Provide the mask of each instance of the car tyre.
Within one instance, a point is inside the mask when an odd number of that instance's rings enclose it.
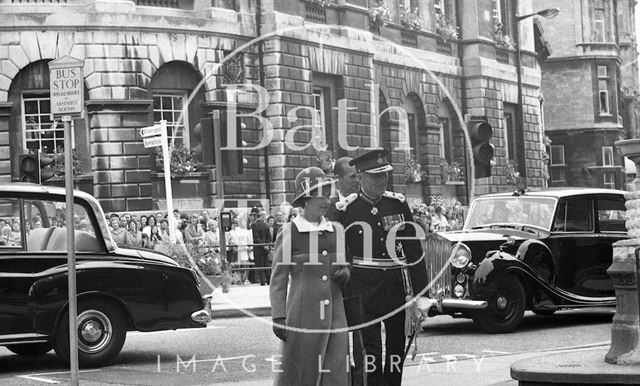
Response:
[[[54,347],[49,343],[31,343],[27,344],[19,344],[9,345],[5,346],[8,350],[18,355],[25,356],[40,356],[45,354],[50,351]]]
[[[506,333],[515,330],[519,325],[523,318],[526,305],[525,291],[522,285],[518,279],[511,275],[505,275],[497,282],[496,289],[490,293],[487,300],[488,304],[487,308],[476,313],[474,317],[474,322],[487,332],[492,333]]]
[[[96,303],[85,301],[78,303],[78,360],[81,367],[96,367],[108,363],[118,355],[124,344],[127,330],[125,317],[118,307],[109,302],[100,301]],[[69,358],[69,352],[68,309],[62,317],[58,325],[54,348],[59,357],[68,362]]]

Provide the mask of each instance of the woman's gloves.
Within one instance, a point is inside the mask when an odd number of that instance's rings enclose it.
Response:
[[[337,269],[333,272],[333,275],[332,280],[340,286],[343,287],[347,284],[350,279],[351,275],[351,270],[350,266],[346,265]]]
[[[287,336],[287,332],[285,328],[279,326],[286,326],[286,322],[285,318],[274,318],[273,320],[273,324],[272,328],[274,333],[278,338],[284,342],[286,341]]]

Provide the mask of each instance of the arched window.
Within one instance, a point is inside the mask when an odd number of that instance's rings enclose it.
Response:
[[[189,148],[194,145],[192,141],[193,129],[199,122],[202,115],[202,103],[204,99],[204,87],[201,87],[186,109],[187,100],[202,78],[200,74],[189,64],[184,62],[174,61],[162,65],[152,77],[150,87],[153,100],[153,123],[159,123],[161,119],[167,120],[167,131],[169,141],[178,145],[182,144]],[[194,138],[195,142],[199,142],[200,138]]]
[[[51,110],[49,84],[49,73],[48,60],[41,60],[32,63],[23,68],[14,78],[9,89],[8,100],[12,103],[10,123],[10,140],[12,156],[15,160],[19,154],[24,154],[30,151],[38,151],[43,154],[50,155],[64,152],[64,126],[62,121],[51,121]],[[72,123],[76,150],[83,172],[88,172],[91,167],[88,136],[85,119],[74,119]],[[13,168],[14,176],[18,174],[17,162]],[[85,87],[85,100],[89,99]]]

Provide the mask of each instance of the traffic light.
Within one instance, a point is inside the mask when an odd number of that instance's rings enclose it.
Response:
[[[227,144],[235,142],[235,148],[240,150],[222,150],[223,160],[222,168],[223,170],[223,176],[234,176],[243,174],[244,162],[243,151],[241,149],[245,144],[242,139],[242,133],[246,126],[240,117],[236,117],[236,138],[228,138],[229,134],[229,130],[227,130],[227,115],[225,111],[221,111],[220,117],[221,119],[221,147],[223,148],[227,147]]]
[[[54,176],[54,171],[46,167],[54,162],[53,158],[49,156],[40,154],[38,151],[36,153],[20,155],[19,158],[19,178],[20,182],[26,182],[38,184],[50,179]]]
[[[494,147],[490,142],[493,132],[492,128],[487,121],[487,117],[471,117],[468,121],[468,129],[473,151],[473,159],[475,167],[475,178],[482,178],[491,176],[491,165],[490,163],[494,155]]]
[[[40,174],[40,183],[48,180],[54,177],[54,172],[51,167],[47,167],[53,164],[54,160],[52,157],[45,154],[39,154]]]
[[[25,154],[19,156],[19,182],[25,182],[39,184],[40,182],[40,165],[38,153],[33,154]]]

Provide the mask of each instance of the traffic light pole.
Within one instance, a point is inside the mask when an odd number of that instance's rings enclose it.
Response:
[[[66,202],[67,251],[68,269],[68,290],[69,304],[68,308],[69,324],[69,352],[71,383],[73,385],[79,385],[78,343],[77,314],[76,262],[75,249],[74,205],[73,190],[73,157],[71,121],[72,121],[72,116],[63,116],[62,120],[64,124],[65,174]]]

